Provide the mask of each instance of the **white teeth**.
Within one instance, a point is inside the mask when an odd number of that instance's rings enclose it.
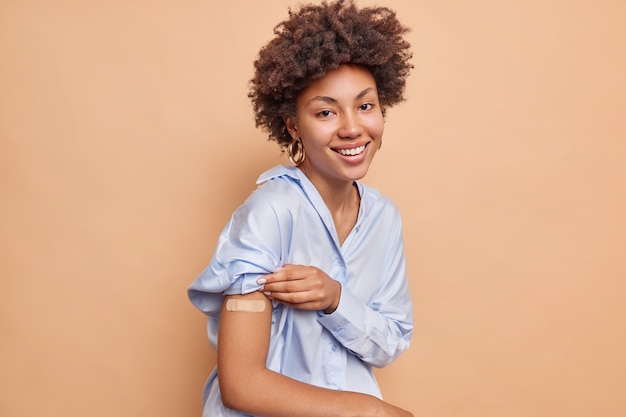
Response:
[[[357,155],[361,153],[365,150],[366,145],[363,145],[358,147],[350,149],[341,149],[337,150],[337,152],[344,156],[352,156]]]

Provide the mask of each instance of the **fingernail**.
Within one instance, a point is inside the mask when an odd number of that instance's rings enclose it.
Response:
[[[258,285],[262,285],[266,283],[266,279],[264,278],[260,278],[256,281]]]
[[[271,294],[271,292],[267,291],[262,292],[267,296],[269,297]]]

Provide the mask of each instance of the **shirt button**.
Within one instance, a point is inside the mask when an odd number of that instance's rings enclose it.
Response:
[[[331,348],[333,352],[336,352],[337,348],[337,345],[333,345],[332,348]]]

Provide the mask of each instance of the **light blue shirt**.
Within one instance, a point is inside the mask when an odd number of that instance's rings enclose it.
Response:
[[[208,316],[208,335],[211,345],[216,349],[219,315],[224,294],[246,294],[262,288],[256,283],[258,278],[286,264],[314,265],[342,284],[342,291],[338,308],[332,314],[294,309],[273,301],[270,345],[267,360],[269,369],[300,381],[332,389],[360,392],[382,397],[371,368],[386,366],[408,348],[413,328],[412,307],[407,281],[400,216],[395,204],[372,188],[356,182],[361,198],[357,223],[341,246],[331,215],[320,194],[299,168],[278,165],[260,176],[257,182],[259,186],[235,212],[220,236],[214,256],[209,265],[189,287],[188,294],[191,302]],[[206,383],[204,395],[204,415],[214,417],[245,415],[225,408],[221,401],[215,369]]]

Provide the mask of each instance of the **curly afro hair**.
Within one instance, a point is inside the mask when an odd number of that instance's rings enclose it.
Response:
[[[269,140],[275,140],[284,149],[292,139],[283,120],[284,116],[296,117],[296,100],[298,93],[314,80],[319,78],[343,64],[361,65],[370,71],[376,83],[382,110],[403,101],[406,79],[413,66],[409,61],[412,56],[409,43],[402,37],[410,30],[399,22],[394,11],[385,7],[357,8],[352,0],[338,0],[330,3],[325,1],[318,5],[304,5],[295,11],[289,8],[289,18],[274,27],[275,37],[261,49],[254,64],[255,72],[250,82],[249,98],[252,102],[256,124],[269,134]]]

